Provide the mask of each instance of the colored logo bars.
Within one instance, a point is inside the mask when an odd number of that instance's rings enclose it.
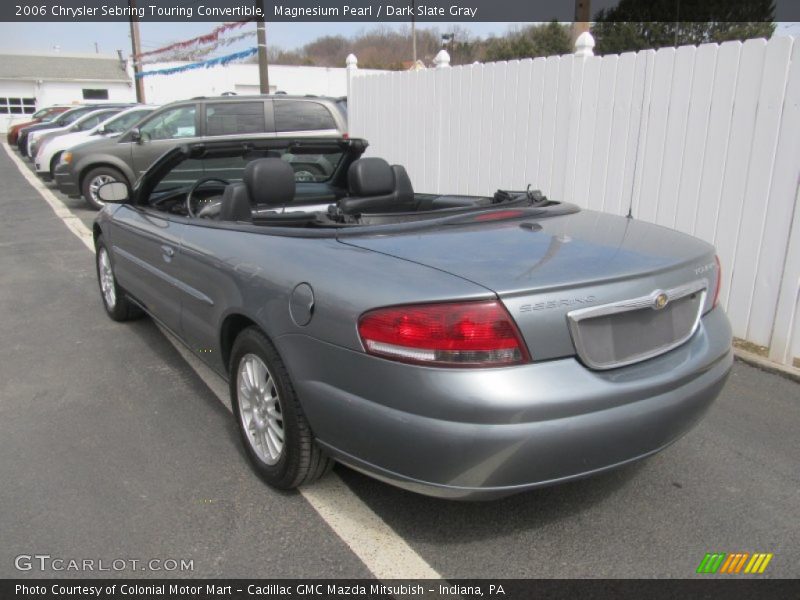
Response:
[[[764,573],[769,563],[773,557],[773,553],[754,553],[741,552],[737,553],[706,553],[696,572],[702,574],[759,574]]]

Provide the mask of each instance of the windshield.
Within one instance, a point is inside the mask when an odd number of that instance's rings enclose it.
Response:
[[[327,182],[333,174],[342,157],[342,152],[320,153],[303,153],[293,152],[287,149],[273,151],[260,155],[256,153],[251,155],[232,157],[205,159],[203,167],[207,176],[219,176],[230,181],[240,181],[243,171],[247,164],[256,158],[269,157],[280,158],[291,165],[294,171],[296,182],[315,183]]]
[[[83,116],[74,126],[73,131],[78,132],[83,132],[94,128],[104,120],[118,113],[119,109],[118,110],[98,111]]]
[[[64,111],[57,111],[53,110],[55,111],[50,111],[45,113],[43,117],[41,117],[41,122],[46,123],[52,122],[60,116]]]
[[[259,158],[280,158],[289,164],[294,171],[296,183],[326,183],[331,179],[342,159],[344,153],[340,150],[324,152],[303,150],[302,148],[292,147],[288,144],[283,147],[275,147],[268,149],[251,149],[242,153],[240,149],[235,155],[217,155],[199,159],[187,158],[164,175],[155,187],[154,193],[189,186],[202,178],[213,177],[232,183],[242,181],[244,170],[248,163]]]
[[[61,114],[55,122],[57,125],[62,126],[70,125],[82,116],[86,114],[87,110],[85,109],[74,109]]]
[[[152,111],[148,109],[146,110],[140,110],[124,113],[106,121],[103,125],[103,133],[108,134],[113,134],[125,132],[142,119],[146,115]]]
[[[295,180],[295,195],[280,206],[287,210],[292,204],[292,210],[311,211],[326,210],[328,206],[346,193],[344,178],[348,166],[363,150],[364,142],[332,138],[271,139],[258,139],[179,146],[163,155],[147,172],[136,186],[136,204],[149,206],[157,210],[180,215],[212,217],[218,214],[223,195],[235,187],[240,190],[246,167],[254,161],[262,159],[280,161],[290,166]],[[254,206],[259,204],[258,198],[250,198]]]
[[[33,119],[47,120],[47,116],[54,117],[56,114],[52,108],[44,108],[34,113],[32,116]]]

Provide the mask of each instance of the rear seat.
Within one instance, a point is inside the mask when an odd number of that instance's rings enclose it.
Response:
[[[219,219],[223,221],[252,221],[252,212],[254,207],[259,206],[266,208],[271,207],[282,207],[291,203],[294,198],[296,187],[294,171],[289,163],[279,158],[260,158],[252,161],[246,165],[243,174],[243,181],[229,184],[224,190]]]
[[[390,166],[384,159],[375,157],[360,158],[351,164],[348,171],[348,187],[350,196],[340,199],[338,205],[342,212],[349,215],[368,213],[410,212],[415,210],[416,204],[412,185],[405,169],[399,165]]]

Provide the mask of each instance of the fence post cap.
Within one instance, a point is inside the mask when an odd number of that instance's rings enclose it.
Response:
[[[434,64],[436,68],[442,68],[449,67],[451,59],[449,53],[445,49],[441,49],[434,59]]]
[[[346,66],[349,67],[357,67],[358,62],[357,58],[354,54],[350,53],[346,58]]]
[[[592,35],[587,31],[580,34],[576,40],[574,45],[575,51],[575,55],[583,57],[587,57],[594,56],[593,48],[595,47],[595,41]]]

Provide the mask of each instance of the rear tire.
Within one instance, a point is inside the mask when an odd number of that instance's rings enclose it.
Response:
[[[82,194],[87,203],[94,209],[99,210],[105,206],[104,202],[97,197],[97,190],[100,185],[111,182],[116,181],[125,183],[129,185],[125,176],[118,170],[112,167],[103,166],[92,169],[84,176],[81,188]]]
[[[244,447],[250,461],[258,474],[272,487],[285,490],[292,489],[320,478],[330,470],[334,463],[316,443],[284,364],[270,340],[257,327],[249,327],[240,333],[234,343],[231,353],[229,385],[231,400]]]
[[[124,291],[117,283],[114,273],[110,255],[101,235],[96,242],[96,267],[103,305],[108,315],[112,320],[121,322],[134,319],[142,315],[142,311],[127,298]]]

